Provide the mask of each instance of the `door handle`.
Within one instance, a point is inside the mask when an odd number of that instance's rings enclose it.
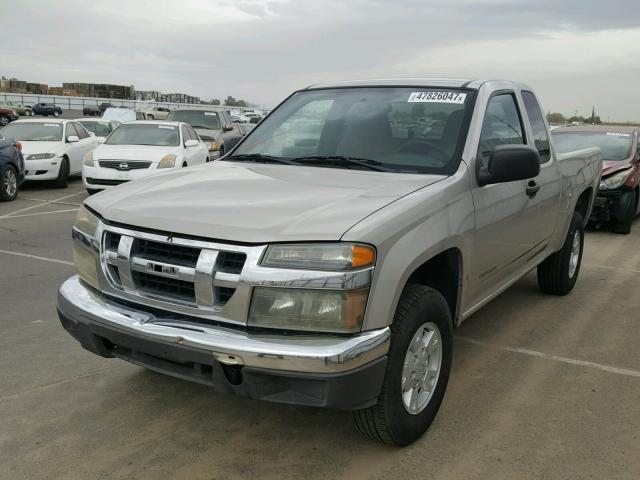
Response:
[[[540,189],[540,185],[538,185],[534,180],[530,180],[526,188],[526,193],[529,198],[534,198]]]

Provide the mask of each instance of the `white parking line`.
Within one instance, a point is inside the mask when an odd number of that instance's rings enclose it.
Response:
[[[53,214],[78,211],[80,209],[78,208],[74,208],[70,209],[58,210],[52,211],[35,213],[18,215],[13,215],[9,217],[2,217],[2,219],[10,219],[17,218],[34,216],[52,214]]]
[[[14,215],[20,213],[36,208],[38,208],[49,204],[58,202],[77,195],[85,193],[86,192],[81,191],[61,197],[48,201],[43,201],[39,204],[26,207],[4,215],[1,215],[0,218],[6,218]]]
[[[584,360],[574,359],[522,348],[496,345],[456,335],[456,339],[479,346],[492,348],[503,351],[517,353],[563,363],[597,369],[606,372],[640,378],[640,371],[616,367]]]
[[[50,258],[33,255],[19,252],[15,252],[3,250],[0,250],[0,254],[4,254],[24,257],[39,260],[68,265],[73,266],[74,264],[73,262]]]
[[[618,267],[602,265],[591,265],[587,264],[584,266],[587,266],[593,268],[597,268],[615,270],[624,271],[634,273],[640,273],[640,270],[635,269],[631,269],[624,267]]]

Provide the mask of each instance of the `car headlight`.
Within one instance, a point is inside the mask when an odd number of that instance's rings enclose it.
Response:
[[[163,157],[160,161],[157,167],[158,168],[170,168],[175,166],[176,156],[177,155],[172,154],[168,154]]]
[[[362,324],[369,288],[347,291],[316,290],[304,289],[289,289],[270,287],[255,287],[253,292],[248,321],[249,326],[321,332],[350,333],[360,331]]]
[[[26,160],[38,160],[49,159],[54,157],[57,155],[54,153],[37,153],[35,154],[31,154],[27,156]]]
[[[376,254],[374,248],[366,245],[350,243],[329,243],[325,244],[281,244],[269,246],[261,263],[264,266],[283,268],[336,271],[351,270],[371,266],[375,263]]]
[[[75,223],[72,230],[73,244],[73,256],[75,265],[79,276],[86,282],[96,288],[99,288],[99,284],[97,271],[98,253],[96,235],[99,219],[85,208],[81,207],[78,212]]]
[[[204,142],[206,143],[209,150],[218,150],[220,149],[220,145],[218,143],[214,142]]]
[[[83,164],[86,166],[93,167],[94,165],[94,160],[93,151],[88,151],[84,156],[83,160]]]
[[[633,168],[631,168],[618,172],[608,177],[601,180],[599,187],[599,189],[604,190],[610,190],[618,188],[622,186],[626,181]]]
[[[248,320],[248,325],[261,327],[321,332],[350,333],[361,330],[369,289],[369,276],[363,283],[355,284],[352,289],[285,288],[273,286],[256,286],[253,291]],[[326,244],[282,244],[269,246],[260,264],[264,267],[310,270],[320,270],[330,272],[339,272],[368,269],[374,265],[376,256],[375,248],[367,245],[352,243],[328,243]]]

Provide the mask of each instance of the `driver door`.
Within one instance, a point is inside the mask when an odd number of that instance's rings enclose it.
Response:
[[[538,202],[527,194],[527,185],[532,180],[520,180],[511,182],[491,184],[480,187],[476,186],[471,190],[476,212],[476,227],[471,269],[472,280],[471,305],[477,304],[520,271],[533,256],[546,246],[545,238],[546,232],[540,231],[537,219]],[[483,121],[483,125],[476,160],[476,167],[488,164],[490,154],[496,146],[512,144],[525,144],[525,128],[515,92],[508,91],[495,94],[489,100]]]

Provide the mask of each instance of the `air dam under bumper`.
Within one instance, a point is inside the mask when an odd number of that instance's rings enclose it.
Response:
[[[58,299],[58,313],[63,327],[88,350],[103,357],[117,357],[159,372],[210,386],[219,392],[228,392],[263,400],[293,404],[348,409],[360,408],[374,404],[380,391],[385,373],[390,334],[389,328],[366,332],[353,336],[257,334],[237,329],[207,326],[171,315],[164,318],[145,310],[118,303],[98,293],[73,276],[60,287]]]

